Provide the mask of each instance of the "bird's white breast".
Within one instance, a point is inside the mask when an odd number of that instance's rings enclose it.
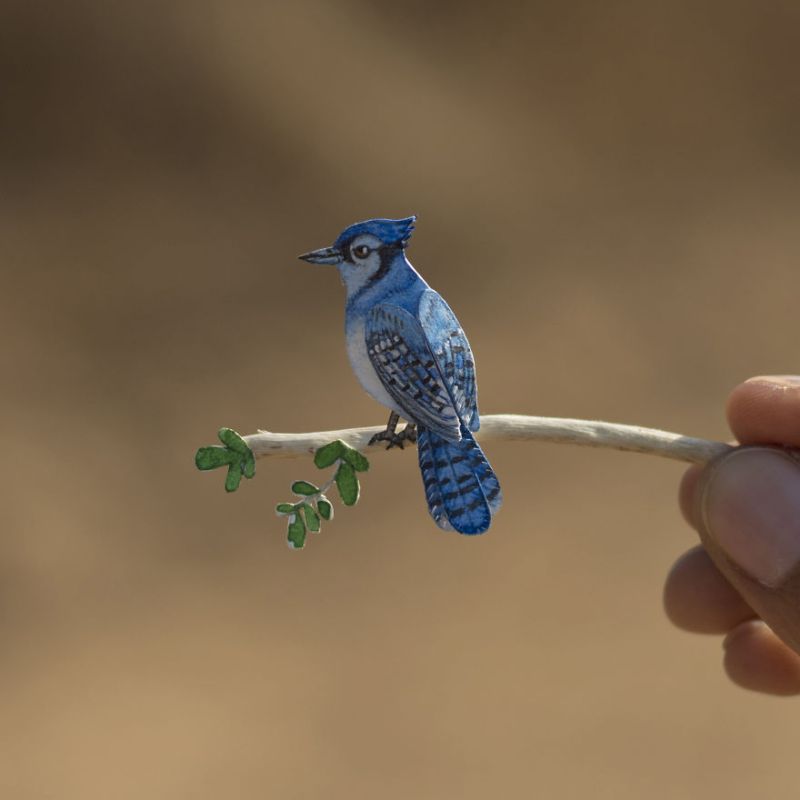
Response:
[[[353,370],[362,386],[368,394],[383,405],[400,414],[404,414],[386,390],[376,372],[368,356],[365,335],[365,323],[363,319],[348,324],[346,328],[346,342],[348,356]]]

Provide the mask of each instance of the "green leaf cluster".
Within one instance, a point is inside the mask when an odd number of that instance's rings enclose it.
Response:
[[[225,482],[225,491],[234,492],[238,487],[242,477],[250,479],[255,475],[255,461],[254,454],[241,435],[232,429],[223,426],[218,432],[218,437],[224,446],[208,446],[199,448],[195,457],[195,464],[199,470],[212,470],[226,465],[228,469]]]
[[[320,533],[322,520],[329,520],[333,518],[333,508],[331,502],[321,493],[316,499],[302,500],[296,503],[281,503],[276,506],[276,512],[282,516],[288,516],[288,545],[294,549],[298,549],[304,546],[307,533]]]
[[[321,522],[333,520],[333,506],[324,493],[324,489],[306,480],[296,480],[291,487],[291,491],[301,499],[292,503],[279,503],[276,508],[277,514],[288,517],[288,527],[287,538],[289,546],[295,549],[302,548],[305,544],[307,533],[318,533],[321,529]],[[336,470],[332,479],[325,486],[335,484],[343,504],[349,506],[356,505],[360,495],[360,485],[357,473],[369,470],[369,462],[361,453],[339,439],[318,449],[314,457],[314,463],[320,470],[335,466]]]
[[[333,477],[322,487],[306,480],[298,480],[292,483],[291,491],[298,499],[292,502],[279,503],[276,507],[277,514],[288,518],[288,545],[298,549],[304,547],[308,533],[320,533],[323,521],[332,521],[334,514],[333,505],[325,494],[326,489],[335,484],[342,502],[346,506],[356,505],[360,495],[360,485],[358,473],[369,470],[369,462],[365,456],[340,439],[320,447],[314,454],[314,463],[320,469],[335,467]],[[225,486],[226,492],[233,492],[239,487],[242,477],[249,479],[255,475],[255,458],[252,450],[241,435],[231,428],[223,427],[217,433],[222,446],[216,445],[201,447],[196,451],[195,464],[199,470],[208,470],[227,467]]]

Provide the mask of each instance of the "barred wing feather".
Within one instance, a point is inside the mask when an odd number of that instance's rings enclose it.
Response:
[[[409,420],[428,428],[447,440],[457,441],[461,438],[459,414],[443,381],[441,373],[426,336],[419,322],[406,310],[387,304],[381,304],[373,308],[367,318],[365,332],[368,356],[382,383]]]
[[[470,430],[477,431],[480,425],[477,404],[477,392],[474,361],[468,340],[455,315],[441,296],[433,290],[428,290],[422,296],[419,306],[419,315],[420,321],[454,405],[460,417]]]

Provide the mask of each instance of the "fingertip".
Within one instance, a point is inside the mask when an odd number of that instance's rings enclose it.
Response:
[[[724,640],[724,668],[729,678],[740,687],[753,691],[779,696],[791,696],[800,694],[800,656],[777,637],[775,633],[761,620],[750,620],[735,627]]]
[[[796,421],[800,415],[800,376],[759,376],[751,378],[735,387],[728,397],[726,408],[729,425],[737,440],[743,444],[779,444],[791,446],[800,446],[800,429]]]
[[[744,621],[752,618],[755,614],[751,608],[718,570],[702,546],[697,546],[684,553],[671,568],[665,583],[663,595],[663,607],[668,618],[676,627],[693,633],[714,634],[724,634]]]

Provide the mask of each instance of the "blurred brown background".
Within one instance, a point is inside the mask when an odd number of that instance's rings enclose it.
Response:
[[[335,273],[297,262],[296,254],[330,243],[343,226],[363,217],[420,214],[409,257],[458,312],[476,350],[483,410],[613,419],[724,439],[723,401],[729,388],[750,374],[797,371],[800,137],[800,8],[795,2],[366,2],[7,2],[0,8],[0,210],[4,399],[0,796],[10,798],[713,798],[790,797],[796,790],[797,703],[746,694],[723,679],[719,642],[670,629],[660,609],[661,581],[673,557],[696,541],[675,508],[680,465],[643,457],[562,447],[493,443],[487,450],[504,484],[506,505],[489,535],[471,540],[439,532],[427,516],[414,453],[376,456],[358,509],[343,511],[302,553],[290,552],[273,509],[294,477],[313,477],[310,461],[260,462],[256,479],[228,497],[220,473],[196,473],[192,453],[224,423],[241,431],[322,429],[384,422],[385,412],[361,392],[347,365],[342,337],[343,293]]]

